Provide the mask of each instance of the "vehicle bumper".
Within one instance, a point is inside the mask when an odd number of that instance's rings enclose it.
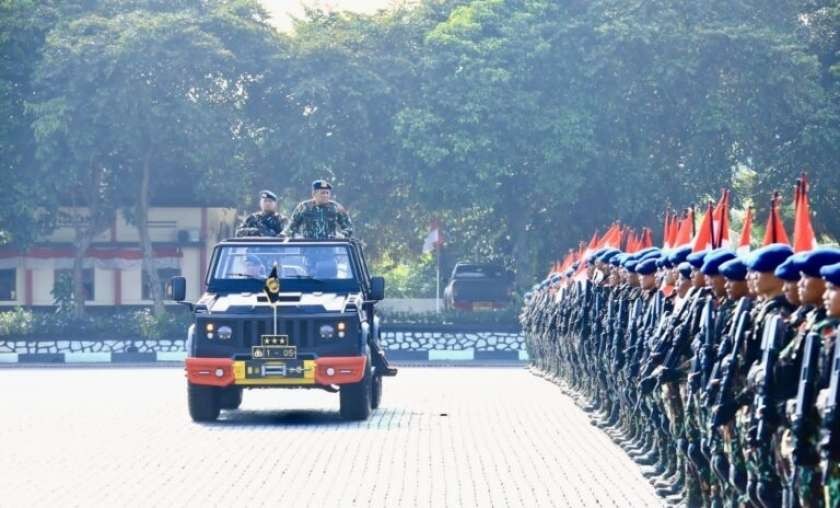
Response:
[[[302,361],[302,376],[281,376],[255,374],[260,366],[278,367],[286,363],[278,360],[253,361],[235,360],[227,358],[205,358],[187,357],[185,364],[186,377],[191,384],[224,387],[235,385],[242,386],[275,386],[338,385],[360,382],[364,376],[367,359],[364,355],[351,357],[325,357]]]

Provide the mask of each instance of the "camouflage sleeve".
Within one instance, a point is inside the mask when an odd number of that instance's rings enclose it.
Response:
[[[237,237],[258,236],[257,220],[255,214],[251,214],[247,216],[236,230],[234,235]]]
[[[353,230],[351,221],[349,215],[344,207],[338,204],[337,205],[337,221],[339,229],[339,232],[347,238],[351,238]]]
[[[292,213],[290,220],[288,222],[288,226],[286,229],[286,235],[290,237],[300,233],[300,229],[302,224],[304,207],[304,203],[299,203],[295,208]]]

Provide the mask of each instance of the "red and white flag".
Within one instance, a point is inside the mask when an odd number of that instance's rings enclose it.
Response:
[[[423,255],[434,251],[440,249],[443,244],[443,236],[441,231],[440,224],[434,220],[430,226],[430,230],[425,238],[422,249]]]

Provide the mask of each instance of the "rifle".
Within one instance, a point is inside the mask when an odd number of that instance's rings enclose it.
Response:
[[[816,463],[817,459],[807,445],[807,435],[814,431],[808,424],[808,412],[813,408],[816,378],[821,337],[817,328],[809,331],[806,337],[801,366],[794,413],[791,419],[791,428],[794,439],[793,457],[795,465],[812,465]]]
[[[710,402],[714,401],[718,392],[722,370],[722,359],[731,354],[733,342],[732,338],[735,334],[738,321],[743,312],[748,312],[750,300],[747,298],[741,298],[736,305],[730,324],[729,330],[722,336],[716,358],[707,380],[701,399],[702,405],[707,406]]]
[[[715,341],[714,332],[714,316],[715,312],[711,295],[707,295],[704,300],[700,320],[701,332],[702,339],[692,359],[690,371],[688,378],[688,399],[699,390],[702,383],[702,374],[705,369],[706,360],[712,356]]]
[[[732,350],[728,357],[723,358],[722,374],[712,411],[710,424],[712,428],[728,423],[734,415],[736,408],[734,398],[731,393],[734,380],[738,367],[738,356],[743,344],[750,321],[750,313],[751,301],[745,297],[741,300],[747,300],[743,305],[742,311],[735,322],[735,332],[732,338]]]
[[[820,457],[826,463],[840,460],[840,434],[837,430],[837,407],[840,400],[840,347],[835,338],[834,347],[830,369],[830,379],[828,391],[828,396],[821,420],[821,438],[819,443]],[[822,484],[827,484],[827,467],[822,467],[823,475]],[[836,321],[832,325],[837,326]]]
[[[785,331],[785,323],[779,315],[769,316],[769,323],[765,327],[762,339],[762,353],[761,368],[763,372],[763,377],[754,398],[754,404],[755,410],[753,418],[756,423],[756,429],[752,445],[756,446],[769,440],[772,428],[777,419],[773,402],[773,372]]]

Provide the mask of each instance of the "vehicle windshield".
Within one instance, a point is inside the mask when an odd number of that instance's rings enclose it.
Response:
[[[218,249],[209,283],[217,290],[237,290],[248,291],[262,285],[275,266],[281,282],[281,291],[358,291],[358,284],[347,245],[254,245],[223,245]]]
[[[501,267],[489,265],[460,265],[455,267],[454,276],[456,278],[501,278],[505,272]]]

